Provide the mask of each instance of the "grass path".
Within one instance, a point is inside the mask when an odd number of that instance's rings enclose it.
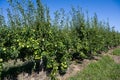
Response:
[[[101,58],[100,56],[98,61],[91,60],[90,59],[89,64],[85,65],[87,66],[85,67],[81,70],[79,70],[77,74],[73,75],[73,77],[71,77],[68,79],[65,80],[120,80],[120,47],[116,47],[118,48],[112,49],[110,50],[106,53],[101,54],[102,57]]]

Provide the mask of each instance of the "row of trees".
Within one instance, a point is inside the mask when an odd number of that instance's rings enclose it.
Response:
[[[49,8],[43,5],[42,4],[40,0],[36,0],[36,3],[31,0],[8,0],[11,7],[7,9],[8,20],[7,24],[2,13],[0,15],[0,45],[0,58],[4,59],[3,60],[3,63],[11,59],[17,60],[19,58],[24,61],[32,60],[33,61],[39,60],[44,66],[45,71],[46,70],[50,70],[50,75],[52,79],[53,80],[54,80],[57,73],[65,73],[68,67],[71,60],[75,60],[76,59],[80,60],[86,58],[90,58],[94,55],[98,54],[102,51],[105,51],[120,44],[120,33],[115,31],[113,27],[111,28],[109,24],[109,22],[105,22],[99,21],[96,14],[91,18],[88,15],[88,13],[85,15],[81,8],[77,8],[72,7],[68,17],[65,16],[69,14],[66,14],[64,9],[61,9],[55,12],[55,17],[51,21],[49,13]],[[36,66],[36,62],[34,65]]]

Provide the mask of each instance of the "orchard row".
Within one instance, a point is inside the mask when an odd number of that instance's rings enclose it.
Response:
[[[25,1],[29,3],[27,4],[25,9],[22,5],[24,4],[21,2],[17,2],[13,0],[13,2],[9,2],[12,6],[12,8],[17,12],[15,12],[10,9],[6,10],[8,11],[8,18],[9,20],[7,24],[3,23],[5,20],[3,16],[1,15],[0,14],[1,18],[0,22],[2,22],[1,26],[0,29],[0,58],[4,59],[3,60],[3,63],[8,61],[12,59],[13,60],[21,59],[23,61],[27,61],[31,60],[34,61],[39,60],[40,63],[44,65],[45,70],[50,70],[50,75],[52,79],[55,79],[56,74],[61,73],[65,73],[70,64],[71,59],[72,60],[81,60],[85,58],[90,58],[94,55],[101,53],[101,51],[106,51],[111,48],[120,45],[120,33],[114,30],[114,27],[110,27],[109,22],[105,22],[99,21],[96,14],[91,18],[89,18],[88,14],[88,12],[86,16],[85,14],[80,7],[76,9],[72,7],[69,15],[65,13],[64,9],[60,9],[60,11],[56,11],[55,14],[55,19],[51,20],[49,15],[49,11],[48,7],[44,7],[41,3],[40,0],[36,0],[37,8],[35,8],[35,5],[29,0]],[[36,66],[36,63],[33,65]],[[64,15],[68,15],[67,17]],[[17,4],[17,7],[13,7],[16,6]],[[31,5],[33,6],[28,6]],[[1,65],[0,68],[1,70]]]

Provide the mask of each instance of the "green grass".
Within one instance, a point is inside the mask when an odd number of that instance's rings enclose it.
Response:
[[[114,50],[112,54],[115,55],[120,56],[120,48],[118,48]]]
[[[84,70],[80,72],[75,76],[69,78],[69,80],[120,80],[120,64],[116,64],[111,57],[107,56],[103,56],[105,57],[102,57],[102,60],[101,58],[98,62],[94,62],[88,65]]]

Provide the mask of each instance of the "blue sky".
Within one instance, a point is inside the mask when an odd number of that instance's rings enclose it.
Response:
[[[50,9],[50,14],[53,14],[53,12],[61,8],[63,8],[67,11],[69,11],[71,7],[72,4],[75,8],[76,7],[79,6],[83,8],[83,12],[84,11],[88,10],[89,14],[89,16],[93,16],[95,12],[97,13],[99,20],[102,20],[107,21],[107,18],[109,18],[109,21],[111,26],[115,26],[115,30],[118,30],[120,33],[120,0],[42,0],[43,4],[46,4]],[[0,7],[4,8],[3,9],[4,12],[5,10],[8,6],[8,3],[7,5],[6,0],[0,0]],[[5,11],[4,14],[6,13]]]

